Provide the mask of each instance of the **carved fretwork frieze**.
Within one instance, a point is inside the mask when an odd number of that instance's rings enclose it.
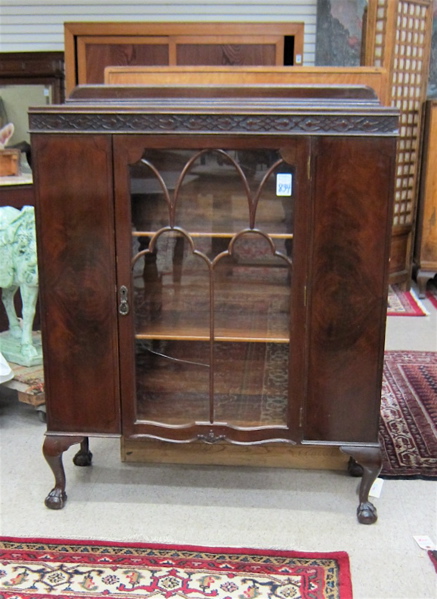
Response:
[[[287,133],[309,135],[394,135],[397,131],[397,116],[393,114],[370,115],[362,114],[308,114],[300,115],[272,114],[250,115],[232,114],[228,115],[212,114],[193,114],[89,113],[55,113],[30,113],[30,128],[32,132],[81,133],[128,133],[173,134],[184,133],[209,134],[213,133],[246,134],[275,134]]]

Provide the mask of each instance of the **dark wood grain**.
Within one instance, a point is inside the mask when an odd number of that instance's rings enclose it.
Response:
[[[275,44],[200,44],[202,43],[192,44],[182,43],[177,45],[177,64],[186,66],[199,65],[234,66],[245,66],[276,65],[277,51]]]
[[[77,430],[112,433],[120,431],[119,416],[115,260],[111,167],[111,146],[109,137],[62,136],[51,138],[36,136],[33,140],[37,158],[36,169],[38,173],[37,216],[39,233],[38,242],[42,315],[44,332],[43,336],[48,424],[51,430],[69,432]]]
[[[4,185],[0,186],[0,206],[11,206],[20,209],[26,205],[34,206],[33,184],[27,184],[25,185]]]
[[[387,300],[388,237],[391,215],[391,181],[394,145],[392,140],[346,139],[323,138],[319,140],[315,159],[312,261],[310,274],[311,286],[309,301],[309,359],[307,411],[305,439],[322,439],[332,441],[377,441],[377,435],[381,382],[381,372]]]
[[[141,41],[122,44],[117,42],[115,37],[113,42],[106,44],[88,42],[85,47],[86,63],[86,83],[104,83],[104,70],[106,66],[138,66],[169,65],[169,57],[168,46],[163,44],[147,44],[145,40]]]

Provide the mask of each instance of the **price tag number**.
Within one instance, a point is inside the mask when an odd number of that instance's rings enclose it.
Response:
[[[276,196],[292,196],[292,174],[288,173],[278,173],[276,179]]]

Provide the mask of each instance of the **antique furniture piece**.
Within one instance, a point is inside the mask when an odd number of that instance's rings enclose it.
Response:
[[[64,67],[63,52],[10,52],[1,54],[0,67],[0,87],[9,89],[10,87],[23,86],[31,90],[36,86],[44,86],[47,94],[47,102],[58,104],[64,101]],[[0,206],[12,206],[16,208],[34,204],[32,178],[31,173],[23,173],[17,177],[1,177],[0,182]],[[21,120],[25,123],[23,128],[27,131],[28,121],[27,108],[23,112]],[[3,114],[4,123],[0,117],[0,128],[4,126],[10,119],[7,114]],[[25,88],[20,92],[26,94]],[[0,99],[3,93],[0,89]],[[27,159],[31,161],[30,154]]]
[[[437,99],[431,99],[426,102],[424,128],[424,144],[423,148],[421,182],[416,236],[415,257],[415,274],[419,289],[420,298],[425,298],[427,281],[435,276],[437,272],[437,173],[436,169],[437,153]]]
[[[18,176],[0,178],[0,206],[12,206],[16,208],[21,208],[22,206],[34,204],[33,189],[32,181],[33,182],[32,175],[20,175]]]
[[[63,52],[11,52],[9,53],[1,53],[0,68],[0,85],[46,85],[50,90],[50,101],[54,103],[59,103],[63,101],[64,97],[64,56]]]
[[[381,466],[378,432],[385,329],[388,265],[397,123],[397,110],[381,106],[371,89],[360,87],[259,86],[140,87],[83,86],[64,105],[30,109],[30,124],[36,176],[37,224],[48,432],[42,450],[55,476],[55,486],[46,499],[48,508],[61,509],[66,501],[63,452],[76,442],[82,445],[74,463],[86,466],[92,461],[87,442],[90,435],[123,435],[126,439],[151,438],[175,443],[296,444],[338,447],[363,466],[358,513],[359,522],[374,523],[377,511],[367,497]]]
[[[403,284],[409,286],[412,272],[414,233],[419,185],[421,122],[422,109],[426,98],[427,90],[432,32],[433,0],[369,0],[365,25],[364,54],[363,61],[365,65],[383,67],[387,68],[389,76],[390,104],[398,108],[400,112],[400,132],[397,153],[392,241],[390,267],[390,282]]]
[[[197,22],[176,23],[130,22],[107,23],[101,22],[73,22],[64,24],[66,84],[67,96],[77,84],[103,83],[105,66],[148,66],[202,65],[245,66],[254,65],[287,66],[303,64],[304,23],[235,23],[219,22],[213,23]]]
[[[331,84],[364,85],[373,88],[382,104],[386,104],[388,99],[387,70],[382,68],[370,67],[341,68],[337,67],[292,67],[231,67],[203,66],[145,67],[125,66],[121,67],[105,67],[105,83],[121,85],[201,85],[270,84],[327,85]],[[181,446],[144,438],[126,438],[122,435],[120,445],[121,460],[129,462],[189,463],[262,466],[323,469],[343,471],[347,462],[346,456],[333,447],[323,447],[297,445],[292,447],[281,444],[272,444],[260,446],[247,446],[218,443],[207,445],[200,443],[192,443]]]

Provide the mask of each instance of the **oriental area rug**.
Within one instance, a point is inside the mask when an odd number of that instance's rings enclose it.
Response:
[[[397,285],[390,285],[388,293],[388,299],[387,316],[426,316],[428,313],[416,294],[414,290],[406,291],[401,290]]]
[[[116,543],[93,541],[69,541],[65,540],[0,538],[0,599],[62,599],[145,598],[168,599],[172,598],[263,599],[274,597],[286,599],[353,599],[348,556],[345,552],[329,553],[304,553],[285,551],[267,551],[251,549],[230,549],[181,546]]]
[[[380,441],[383,457],[383,468],[381,474],[383,478],[407,478],[437,479],[437,352],[421,352],[389,351],[385,353],[380,428]]]

